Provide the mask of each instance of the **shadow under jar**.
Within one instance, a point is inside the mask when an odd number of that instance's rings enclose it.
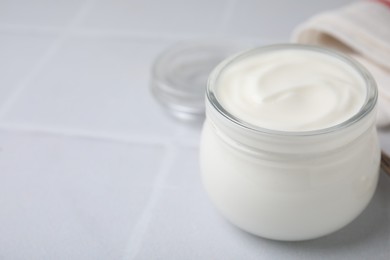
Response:
[[[206,96],[206,118],[202,134],[200,154],[202,178],[206,191],[219,212],[232,223],[246,231],[265,238],[290,241],[311,239],[326,235],[340,229],[352,221],[363,211],[370,201],[376,188],[379,174],[380,150],[375,125],[377,94],[375,82],[367,71],[358,63],[339,53],[327,49],[304,45],[287,44],[263,47],[244,52],[227,59],[217,66],[210,76]],[[276,56],[286,51],[301,52],[297,57],[308,55],[309,67],[311,63],[311,54],[320,56],[333,62],[345,67],[362,85],[362,101],[356,111],[340,122],[332,121],[323,127],[289,128],[289,124],[295,127],[294,111],[280,111],[282,116],[271,113],[264,122],[265,127],[261,125],[263,104],[268,98],[259,99],[255,96],[263,91],[269,81],[269,69],[263,70],[267,83],[249,76],[250,80],[236,79],[229,74],[239,71],[237,64],[266,55],[275,56],[282,67],[272,66],[275,70],[282,69],[288,71],[283,60]],[[296,93],[273,100],[271,105],[281,106],[290,99],[299,98],[298,106],[310,106],[302,109],[311,109],[309,97],[319,98],[315,90],[305,90],[296,97]],[[245,85],[252,81],[256,83],[251,91],[255,91],[243,103],[244,112],[234,110],[235,103],[246,89]],[[305,77],[305,69],[299,65],[301,61],[294,65],[294,55],[287,57],[286,62],[294,67],[294,77]],[[326,69],[321,67],[319,71],[324,74],[319,77],[329,84]],[[237,90],[226,89],[230,80],[236,80]],[[259,109],[259,118],[249,118],[252,109]],[[257,67],[267,67],[273,61],[265,59],[265,63]],[[233,100],[228,101],[224,97],[226,90]],[[335,92],[337,102],[345,102],[337,99],[342,92]],[[332,109],[336,116],[343,112]],[[255,66],[247,66],[255,74]],[[275,119],[275,129],[272,128],[273,115]],[[287,116],[287,122],[283,121],[284,112]],[[253,107],[248,103],[253,102],[257,103]],[[281,118],[282,126],[276,121]],[[277,76],[285,77],[283,73]]]

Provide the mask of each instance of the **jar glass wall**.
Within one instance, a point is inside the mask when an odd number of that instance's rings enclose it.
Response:
[[[200,159],[203,183],[212,201],[218,209],[229,221],[248,232],[267,238],[281,240],[303,240],[319,237],[335,231],[348,224],[362,212],[371,199],[376,188],[379,172],[380,150],[375,125],[377,91],[375,83],[370,75],[362,66],[342,55],[326,49],[311,46],[288,44],[259,48],[241,53],[222,62],[214,71],[209,79],[206,102],[206,119],[202,134]],[[327,128],[310,131],[294,132],[272,130],[255,126],[229,113],[219,102],[215,89],[218,78],[223,71],[236,62],[262,52],[277,51],[286,49],[306,49],[335,57],[357,71],[364,80],[366,89],[366,98],[360,111],[344,122]]]

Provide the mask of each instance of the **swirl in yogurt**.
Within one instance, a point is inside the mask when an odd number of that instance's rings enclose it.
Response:
[[[349,119],[361,109],[366,97],[366,91],[363,78],[349,65],[332,56],[308,50],[281,50],[272,52],[260,53],[250,57],[244,57],[222,71],[217,82],[216,95],[220,104],[232,115],[253,125],[264,128],[282,131],[307,131],[323,129],[339,124]]]

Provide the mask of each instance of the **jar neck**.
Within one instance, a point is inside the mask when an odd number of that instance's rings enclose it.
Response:
[[[289,156],[316,155],[341,149],[351,143],[360,138],[375,128],[376,107],[371,111],[357,121],[350,125],[337,128],[333,131],[319,134],[297,135],[288,135],[274,134],[267,132],[263,132],[242,126],[227,118],[223,115],[211,105],[209,99],[206,102],[206,115],[207,119],[212,126],[217,135],[227,144],[253,154],[260,154],[269,153]]]

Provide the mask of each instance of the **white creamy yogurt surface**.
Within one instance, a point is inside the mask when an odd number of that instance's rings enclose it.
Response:
[[[255,54],[236,61],[222,71],[216,83],[216,96],[221,105],[234,116],[250,124],[264,128],[283,131],[307,131],[327,128],[338,124],[349,119],[361,109],[366,97],[366,92],[364,80],[353,67],[332,56],[315,51],[299,49],[288,49]]]

